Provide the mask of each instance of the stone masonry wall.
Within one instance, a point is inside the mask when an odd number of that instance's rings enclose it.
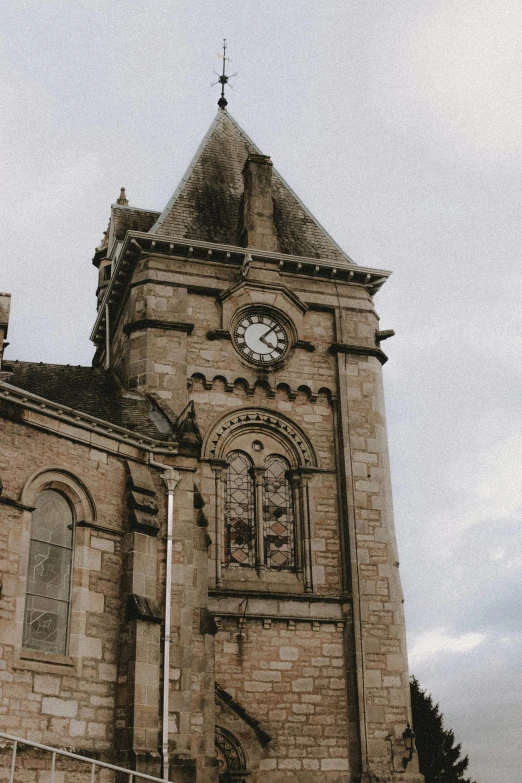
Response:
[[[111,749],[114,720],[114,692],[116,676],[117,632],[120,610],[120,581],[121,561],[120,542],[124,477],[122,462],[105,453],[4,419],[0,432],[0,473],[3,483],[3,496],[18,499],[31,474],[44,469],[63,470],[75,474],[91,492],[96,509],[98,525],[116,530],[114,534],[87,528],[76,529],[70,635],[70,656],[43,656],[32,651],[25,657],[20,655],[30,523],[30,512],[0,504],[0,573],[4,576],[0,601],[0,724],[5,731],[47,744],[103,753]]]
[[[172,367],[186,367],[190,399],[194,402],[199,429],[205,437],[222,415],[237,410],[255,407],[282,413],[306,433],[315,450],[321,472],[313,477],[310,486],[314,591],[321,595],[339,596],[343,590],[353,593],[354,635],[345,642],[345,667],[352,667],[358,686],[348,685],[351,700],[358,698],[358,717],[351,704],[351,737],[355,723],[359,720],[363,759],[367,754],[376,771],[389,774],[389,748],[385,738],[391,733],[399,738],[408,717],[408,688],[401,598],[394,541],[380,361],[375,355],[378,322],[369,293],[361,286],[276,273],[276,268],[255,261],[242,290],[238,283],[237,271],[224,265],[157,257],[141,263],[135,278],[143,283],[141,296],[149,318],[163,320],[178,318],[194,326],[190,334],[149,328],[145,338],[138,332],[140,347],[135,356],[143,372],[139,382],[165,399],[176,410],[187,397],[172,374]],[[313,344],[313,353],[302,347],[294,347],[281,368],[257,370],[241,360],[227,336],[231,311],[247,302],[250,289],[253,303],[285,307],[297,326],[299,345]],[[215,482],[210,466],[204,462],[198,469],[197,479],[212,521],[215,507]],[[246,648],[243,652],[245,666],[254,665]],[[285,300],[280,287],[286,284],[292,293]],[[245,691],[246,703],[259,700]],[[294,304],[296,295],[306,307]],[[263,627],[264,634],[275,634]]]
[[[216,680],[239,703],[251,711],[273,739],[262,755],[258,771],[254,771],[251,781],[296,779],[296,773],[321,772],[321,780],[345,781],[348,769],[348,736],[346,688],[341,627],[328,623],[291,622],[274,619],[271,623],[250,619],[242,626],[240,639],[237,620],[224,618],[216,640]]]

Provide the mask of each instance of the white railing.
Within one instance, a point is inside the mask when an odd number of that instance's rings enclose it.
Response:
[[[97,770],[105,769],[120,773],[128,776],[128,783],[134,783],[138,781],[145,780],[152,781],[156,783],[166,783],[165,778],[160,778],[89,758],[72,752],[55,748],[0,732],[0,739],[8,742],[13,743],[12,752],[10,763],[10,772],[9,783],[15,783],[15,776],[18,753],[20,746],[25,746],[44,751],[51,754],[50,760],[51,764],[49,783],[55,783],[56,762],[58,756],[67,758],[90,765],[91,769],[90,782],[95,783]]]

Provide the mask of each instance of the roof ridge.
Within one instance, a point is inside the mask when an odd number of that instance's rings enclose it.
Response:
[[[84,365],[66,364],[47,362],[42,362],[13,359],[5,360],[4,359],[3,366],[12,366],[31,365],[37,367],[69,367],[75,369],[80,369],[99,370],[104,368],[94,367],[91,365]]]
[[[160,210],[134,206],[128,205],[123,205],[115,203],[111,203],[111,208],[118,209],[134,211],[146,212],[154,214],[161,214]]]
[[[170,213],[190,176],[193,170],[197,164],[206,146],[219,124],[222,116],[230,116],[226,111],[220,109],[213,120],[190,162],[173,194],[157,220],[149,231],[149,233],[156,233]]]

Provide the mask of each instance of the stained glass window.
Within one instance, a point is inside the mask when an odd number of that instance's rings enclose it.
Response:
[[[289,466],[285,459],[277,455],[271,455],[265,460],[266,469],[264,477],[263,496],[264,539],[265,545],[265,561],[268,569],[281,570],[291,570],[294,566],[294,521],[293,516],[291,490],[286,476]]]
[[[225,509],[225,556],[227,565],[246,566],[255,566],[255,528],[254,505],[254,484],[250,470],[252,466],[252,462],[246,454],[240,451],[233,451],[227,455],[228,466],[226,478]]]
[[[28,570],[23,647],[50,653],[65,654],[67,650],[67,637],[71,580],[73,533],[73,514],[70,504],[63,495],[54,490],[43,490],[37,497],[32,519]]]

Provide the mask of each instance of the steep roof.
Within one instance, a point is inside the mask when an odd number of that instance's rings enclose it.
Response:
[[[238,245],[242,214],[243,182],[242,170],[249,154],[253,153],[260,154],[259,150],[228,112],[220,110],[180,183],[166,207],[150,230],[151,233],[233,245]],[[353,263],[311,214],[274,168],[272,182],[274,206],[274,220],[280,252],[294,255],[328,259],[348,263]]]
[[[160,212],[113,204],[111,208],[110,234],[108,244],[110,245],[113,239],[123,239],[128,230],[144,232],[148,232],[160,215]]]
[[[3,362],[0,380],[50,401],[115,425],[158,440],[169,439],[172,432],[170,422],[159,411],[148,398],[140,395],[124,393],[112,372],[93,367],[46,364],[26,362]]]

